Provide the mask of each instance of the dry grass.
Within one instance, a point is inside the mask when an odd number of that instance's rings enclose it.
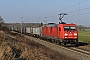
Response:
[[[14,34],[12,33],[8,33],[11,35],[16,37],[16,39],[14,38],[9,37],[9,35],[5,37],[5,39],[4,40],[0,40],[0,60],[72,60],[72,59],[65,56],[61,54],[59,54],[59,53],[52,50],[48,48],[47,48],[44,46],[33,41],[31,41],[22,36],[15,33]]]

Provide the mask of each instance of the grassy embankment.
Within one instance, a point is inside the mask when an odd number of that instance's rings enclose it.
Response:
[[[90,43],[90,30],[86,31],[78,31],[79,41],[83,42],[87,42]]]

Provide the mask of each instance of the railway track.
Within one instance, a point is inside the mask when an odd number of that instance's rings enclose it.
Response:
[[[62,46],[59,44],[55,44],[61,46],[63,48],[71,51],[76,52],[80,54],[84,55],[88,57],[90,56],[90,51],[84,50],[86,49],[81,49],[75,46],[68,46],[70,47],[66,46]]]
[[[71,47],[67,48],[68,50],[78,53],[82,55],[84,55],[88,57],[90,57],[90,52],[88,51],[77,48],[73,47]],[[65,49],[66,49],[66,48],[65,48]]]
[[[73,46],[62,46],[59,44],[55,44],[57,45],[64,49],[72,51],[86,56],[89,57],[90,57],[90,51],[84,50],[86,49],[81,49],[77,47]]]
[[[29,36],[21,34],[23,35],[23,36],[29,39],[39,43],[51,49],[55,50],[60,53],[63,54],[67,55],[66,56],[74,58],[78,60],[90,60],[90,52],[85,50],[80,49],[76,47],[63,47],[63,46],[51,43],[38,38],[36,38]],[[19,34],[20,34],[20,33],[19,32]],[[62,52],[63,52],[64,53],[62,53]]]
[[[76,56],[76,58],[79,57],[78,60],[86,60],[87,59],[87,60],[90,60],[90,52],[87,51],[86,50],[83,50],[75,47],[65,47],[45,41],[41,40],[41,43],[39,42],[37,42],[43,45],[49,44],[52,45],[52,46],[47,45],[47,47],[55,50],[59,52],[60,51],[63,50],[63,49],[70,52],[69,53],[65,52],[65,55],[67,53],[68,56],[70,53],[73,53],[71,55],[74,57]],[[40,41],[40,39],[37,38],[34,38],[32,37],[34,40],[37,40],[36,42],[39,40]],[[56,48],[51,48],[52,46],[55,46]],[[81,57],[83,57],[83,59],[80,59]],[[44,44],[42,42],[45,42]],[[74,56],[73,54],[75,54]],[[45,43],[47,43],[45,44]]]

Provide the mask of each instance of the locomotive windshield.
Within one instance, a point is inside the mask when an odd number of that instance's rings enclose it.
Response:
[[[76,27],[74,26],[64,26],[64,30],[76,30]]]

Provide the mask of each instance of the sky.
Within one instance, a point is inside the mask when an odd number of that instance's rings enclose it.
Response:
[[[59,20],[59,15],[57,14],[64,13],[69,14],[65,16],[64,17],[62,20],[67,23],[74,23],[78,25],[81,25],[90,26],[90,0],[0,0],[0,15],[6,23],[17,23],[19,22],[20,24],[21,20],[21,17],[23,17],[22,20],[23,22],[27,22],[36,23],[36,22],[40,23],[43,22],[41,23],[46,23],[46,18],[44,17],[47,17],[47,21],[48,23],[51,22],[57,23],[61,20]]]

